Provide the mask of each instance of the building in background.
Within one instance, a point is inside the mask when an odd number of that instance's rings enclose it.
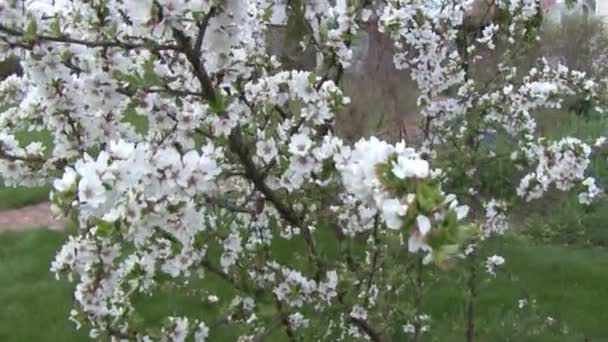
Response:
[[[604,21],[608,23],[608,0],[596,0],[596,15],[604,20]]]
[[[541,5],[546,16],[555,20],[560,21],[562,16],[566,14],[572,14],[576,13],[595,16],[596,15],[608,17],[608,0],[576,0],[572,1],[562,0],[541,0]]]

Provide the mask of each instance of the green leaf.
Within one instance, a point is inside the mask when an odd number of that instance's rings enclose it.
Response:
[[[448,269],[453,265],[455,256],[459,254],[460,250],[460,246],[455,244],[445,245],[440,248],[433,251],[433,261],[435,265],[444,270]]]
[[[435,250],[446,244],[450,242],[449,239],[449,231],[446,229],[442,228],[440,229],[434,229],[430,232],[426,238],[427,243]]]
[[[209,103],[210,106],[213,112],[217,114],[222,114],[226,112],[226,106],[225,99],[220,93],[216,92],[215,95]]]
[[[112,223],[101,220],[99,220],[96,225],[97,229],[96,231],[98,236],[107,237],[111,236],[114,229],[114,224]]]
[[[116,24],[112,24],[107,26],[106,33],[108,37],[113,37],[117,36],[118,32],[118,29]]]
[[[154,59],[149,59],[143,63],[143,75],[142,77],[144,87],[160,86],[163,83],[162,78],[157,75],[154,70]]]
[[[430,185],[425,182],[419,182],[416,191],[416,199],[421,210],[425,214],[430,214],[436,206],[436,197],[433,189]]]
[[[29,17],[27,21],[26,27],[23,36],[24,41],[31,43],[35,42],[37,39],[37,23],[33,17]]]
[[[112,74],[113,78],[119,81],[125,82],[127,83],[129,87],[133,87],[138,88],[142,87],[144,82],[143,81],[138,75],[134,74],[125,74],[117,70],[115,70]]]
[[[447,229],[452,229],[458,222],[457,215],[455,211],[453,210],[449,210],[443,223],[443,226]]]
[[[327,159],[323,161],[321,176],[321,179],[325,180],[326,179],[330,177],[335,169],[335,162],[331,159]]]
[[[314,73],[310,73],[308,76],[308,81],[310,85],[311,83],[311,85],[316,83],[317,79],[317,77]]]
[[[61,30],[60,21],[60,17],[57,15],[55,15],[50,25],[51,32],[55,35],[57,36],[61,36]]]
[[[263,16],[264,20],[270,20],[272,18],[273,14],[273,12],[272,7],[269,6],[264,9]]]

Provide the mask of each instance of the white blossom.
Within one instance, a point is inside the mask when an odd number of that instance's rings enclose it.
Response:
[[[486,263],[486,271],[490,274],[494,276],[496,275],[495,273],[495,269],[499,266],[503,265],[505,263],[505,259],[500,256],[494,255],[492,256],[487,258]]]

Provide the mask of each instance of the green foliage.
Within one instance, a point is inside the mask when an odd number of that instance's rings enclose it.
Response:
[[[0,61],[0,80],[2,80],[10,75],[17,73],[21,71],[19,64],[19,62],[17,58],[13,56],[2,61]]]
[[[30,16],[27,21],[26,26],[24,32],[23,39],[24,41],[29,43],[33,43],[36,41],[37,37],[37,24],[35,18],[32,16]]]

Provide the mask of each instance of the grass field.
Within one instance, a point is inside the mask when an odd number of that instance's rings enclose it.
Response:
[[[492,248],[506,257],[507,263],[495,280],[484,275],[480,285],[478,312],[479,341],[536,341],[540,342],[577,341],[608,341],[608,312],[605,308],[608,304],[608,251],[602,248],[580,248],[543,245],[535,246],[526,240],[512,237],[493,244]],[[0,234],[0,341],[7,342],[86,341],[86,333],[74,331],[74,325],[66,319],[71,306],[71,285],[63,281],[55,281],[48,269],[52,257],[65,238],[65,233],[49,231],[16,232]],[[462,341],[464,334],[462,330],[464,313],[463,290],[460,280],[452,276],[455,272],[445,274],[436,282],[431,284],[425,306],[433,319],[431,332],[425,340],[430,341]],[[150,314],[160,313],[177,305],[191,306],[185,309],[191,312],[197,310],[197,301],[174,293],[149,305]],[[526,298],[531,302],[536,299],[536,304],[518,308],[518,299]]]
[[[47,187],[30,188],[16,187],[5,187],[0,185],[0,209],[8,209],[17,208],[45,201],[49,199],[49,188]]]
[[[23,233],[1,233],[0,239],[0,340],[9,342],[16,341],[22,342],[33,341],[84,341],[87,334],[75,332],[73,324],[67,320],[68,315],[71,308],[72,288],[71,284],[56,281],[49,271],[50,261],[65,237],[64,233],[49,231],[32,231]]]
[[[585,248],[548,245],[535,245],[526,239],[510,237],[491,248],[494,252],[505,257],[506,263],[503,269],[497,273],[496,279],[486,275],[479,287],[478,317],[477,324],[480,341],[536,341],[540,342],[583,341],[608,341],[608,311],[604,310],[608,302],[608,289],[605,285],[608,280],[608,250],[601,248]],[[450,285],[454,281],[447,275],[431,290],[432,295],[427,304],[431,309],[435,324],[435,335],[432,341],[460,341],[463,335],[464,306],[462,290],[455,289]],[[530,304],[521,309],[518,306],[518,299],[527,299]]]

